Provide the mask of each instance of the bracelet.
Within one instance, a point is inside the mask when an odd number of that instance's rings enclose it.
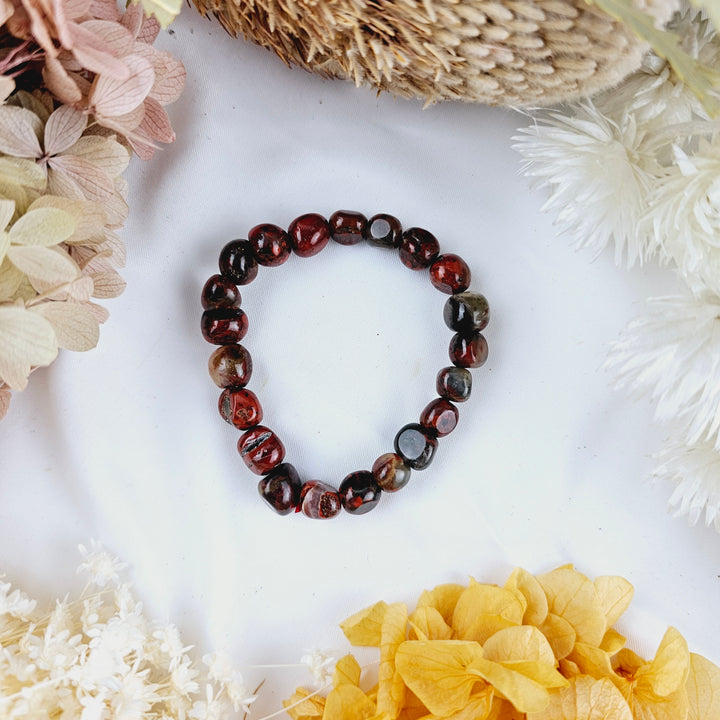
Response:
[[[206,341],[219,346],[209,358],[210,377],[222,390],[217,407],[223,419],[243,431],[236,448],[248,469],[262,477],[258,485],[259,494],[276,513],[283,515],[298,511],[309,517],[322,519],[336,516],[342,508],[354,515],[365,514],[377,505],[383,492],[396,492],[408,484],[412,470],[424,470],[431,462],[437,448],[437,439],[450,433],[457,425],[459,412],[455,404],[469,399],[473,380],[468,368],[478,368],[487,361],[488,347],[482,332],[489,320],[489,305],[482,294],[467,292],[471,277],[469,266],[455,254],[440,254],[439,242],[429,231],[419,228],[404,229],[395,217],[380,213],[368,220],[362,213],[338,210],[328,220],[317,214],[305,214],[293,220],[287,232],[272,224],[259,224],[250,231],[247,240],[234,240],[225,245],[219,256],[219,273],[210,277],[203,287],[201,330]],[[284,460],[286,452],[281,441],[271,429],[261,424],[264,412],[256,395],[246,388],[252,373],[252,358],[241,342],[248,330],[248,319],[242,308],[238,285],[247,285],[257,277],[259,266],[274,267],[283,264],[293,252],[302,258],[318,254],[332,240],[342,245],[353,245],[365,240],[378,247],[397,249],[401,263],[413,270],[429,270],[431,285],[450,296],[442,311],[446,325],[455,332],[448,348],[452,365],[441,369],[436,378],[437,397],[424,408],[418,422],[402,426],[394,440],[394,452],[381,455],[374,463],[371,471],[355,471],[346,476],[337,489],[317,480],[302,482],[295,468]]]

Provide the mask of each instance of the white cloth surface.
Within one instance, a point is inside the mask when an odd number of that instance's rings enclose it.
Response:
[[[93,537],[133,566],[135,586],[151,615],[178,624],[186,639],[204,652],[223,647],[252,680],[268,679],[253,714],[271,713],[306,675],[301,671],[253,669],[252,664],[295,663],[307,648],[346,648],[336,623],[377,599],[412,602],[423,588],[472,577],[502,583],[516,564],[536,573],[570,562],[588,575],[621,574],[635,584],[636,597],[620,625],[638,651],[651,656],[668,624],[684,633],[691,648],[720,663],[720,538],[710,528],[690,526],[666,511],[670,487],[646,482],[664,433],[651,422],[652,407],[613,391],[601,366],[609,344],[648,297],[675,290],[671,274],[652,268],[627,272],[614,266],[609,251],[593,262],[587,252],[575,252],[540,211],[544,196],[522,177],[511,137],[528,119],[508,110],[450,104],[429,107],[289,69],[266,51],[236,39],[187,8],[161,44],[185,62],[189,76],[184,97],[169,109],[179,139],[146,164],[134,160],[128,173],[131,214],[122,234],[128,247],[125,294],[107,304],[112,314],[96,349],[86,354],[63,353],[53,367],[33,373],[27,392],[16,394],[0,433],[0,570],[13,582],[46,601],[78,588],[76,545]],[[205,370],[212,349],[199,334],[199,289],[216,268],[220,247],[262,221],[286,226],[302,212],[330,213],[340,208],[393,213],[407,226],[423,226],[438,236],[443,250],[460,254],[473,269],[473,287],[491,300],[490,361],[474,373],[474,396],[460,407],[460,425],[441,445],[432,465],[368,515],[323,522],[274,515],[258,498],[255,477],[244,467],[234,447],[239,433],[220,419],[216,409],[218,391]],[[379,454],[391,450],[394,434],[434,397],[434,374],[447,363],[449,333],[441,318],[446,297],[432,288],[426,275],[404,269],[394,253],[367,246],[331,246],[313,259],[292,258],[280,268],[262,269],[257,281],[241,290],[251,325],[246,341],[256,365],[249,387],[259,394],[267,424],[278,432],[301,476],[338,484],[348,472],[369,467]]]

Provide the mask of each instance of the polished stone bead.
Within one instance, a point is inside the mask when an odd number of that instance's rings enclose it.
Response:
[[[430,267],[429,271],[431,283],[440,291],[451,295],[465,291],[469,287],[471,279],[471,273],[470,269],[463,259],[454,254],[444,254],[439,256]]]
[[[297,472],[293,465],[286,463],[282,463],[261,479],[258,484],[258,493],[278,515],[286,515],[295,511],[299,503],[302,485]]]
[[[487,299],[481,294],[469,292],[464,292],[448,298],[444,307],[443,314],[445,323],[450,329],[467,334],[471,332],[483,330],[489,322],[489,307]]]
[[[252,359],[248,350],[239,344],[221,346],[215,350],[209,358],[208,367],[210,376],[217,386],[223,388],[242,388],[249,382],[252,372]]]
[[[314,519],[327,519],[336,516],[340,511],[342,506],[339,494],[329,485],[313,480],[303,484],[300,497],[299,509],[308,517]]]
[[[234,240],[227,244],[221,251],[219,258],[219,267],[221,274],[229,279],[234,283],[240,285],[245,285],[250,283],[257,277],[258,271],[258,264],[251,247],[247,240]]]
[[[375,507],[380,501],[381,491],[374,478],[372,473],[367,471],[357,471],[346,476],[340,485],[338,491],[342,504],[347,512],[358,515],[367,513]]]
[[[210,277],[204,285],[201,295],[201,302],[204,309],[212,309],[222,307],[228,308],[239,307],[241,303],[241,295],[236,285],[228,278],[222,275],[217,274]]]
[[[309,213],[296,218],[291,224],[288,231],[293,251],[299,256],[305,258],[316,255],[326,246],[330,239],[330,228],[327,220],[319,214]]]
[[[366,235],[368,222],[366,217],[361,213],[353,211],[340,210],[332,214],[329,221],[331,236],[333,240],[342,245],[353,245],[362,241]]]
[[[411,423],[403,427],[396,435],[394,443],[396,453],[401,456],[407,466],[413,469],[422,470],[430,464],[437,448],[437,441],[433,432],[419,424]]]
[[[262,420],[263,414],[261,405],[257,397],[253,392],[246,389],[235,389],[225,388],[221,394],[218,403],[218,408],[221,416],[225,421],[239,429],[245,430],[259,424]]]
[[[225,345],[240,341],[246,334],[248,327],[248,320],[246,314],[239,308],[220,308],[204,310],[201,320],[201,328],[203,336],[210,344]]]
[[[367,237],[369,242],[374,245],[389,248],[399,248],[402,242],[402,226],[399,220],[393,216],[386,214],[377,214],[368,220]]]
[[[285,449],[282,443],[275,433],[267,427],[259,425],[246,431],[238,441],[238,451],[248,468],[253,472],[261,475],[269,472],[283,461],[285,454]]]
[[[446,399],[442,398],[437,398],[431,402],[425,407],[420,416],[420,423],[440,437],[447,435],[454,430],[457,425],[459,416],[458,409],[450,402]]]
[[[394,492],[400,490],[409,482],[411,474],[411,470],[405,463],[400,455],[393,453],[386,453],[377,458],[372,467],[372,473],[378,486],[385,492]]]
[[[426,230],[419,228],[410,228],[403,233],[399,254],[400,259],[405,266],[414,270],[422,270],[430,267],[439,254],[439,244],[435,236]]]
[[[467,336],[460,333],[453,336],[450,343],[449,356],[454,365],[465,368],[476,368],[481,366],[486,362],[488,355],[488,347],[487,342],[484,337],[480,332],[474,332]]]
[[[283,264],[289,257],[291,253],[291,243],[289,235],[282,229],[275,225],[266,223],[255,226],[248,234],[248,240],[258,263],[263,266],[274,267]]]
[[[450,366],[442,369],[438,374],[436,380],[436,389],[439,396],[455,402],[463,402],[470,397],[472,386],[472,375],[466,368]]]

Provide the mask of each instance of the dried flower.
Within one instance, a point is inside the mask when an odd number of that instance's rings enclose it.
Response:
[[[320,649],[314,648],[301,657],[301,663],[307,665],[314,679],[315,683],[318,688],[327,686],[332,680],[336,660],[336,658],[319,650]]]

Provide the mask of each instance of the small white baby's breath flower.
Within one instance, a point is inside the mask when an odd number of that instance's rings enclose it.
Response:
[[[225,691],[236,712],[241,709],[245,713],[249,712],[250,705],[256,700],[256,696],[245,686],[242,675],[231,663],[229,658],[225,653],[217,652],[210,655],[206,655],[201,659],[208,667],[208,677],[218,683]]]
[[[28,620],[36,608],[36,601],[31,599],[17,588],[10,593],[11,584],[0,582],[0,618],[6,615],[24,620]]]
[[[315,687],[320,688],[326,686],[332,682],[332,677],[336,662],[336,658],[314,647],[301,657],[301,663],[307,665],[313,676]]]
[[[81,694],[79,699],[82,706],[80,720],[108,720],[110,716],[110,711],[106,703],[106,697],[105,693],[98,693],[94,695]]]
[[[170,681],[175,692],[182,696],[188,697],[199,692],[199,685],[196,679],[200,672],[193,666],[191,660],[186,654],[178,658],[174,658],[170,666],[171,670]]]
[[[87,572],[90,576],[90,582],[99,587],[104,587],[109,584],[116,586],[120,584],[120,573],[127,568],[127,564],[105,551],[101,544],[92,539],[89,550],[83,544],[79,545],[79,550],[84,560],[78,568],[78,573]]]
[[[182,642],[178,628],[172,624],[168,624],[154,630],[152,635],[154,639],[157,650],[168,659],[171,661],[175,658],[178,658],[192,649],[192,646],[184,646]]]

